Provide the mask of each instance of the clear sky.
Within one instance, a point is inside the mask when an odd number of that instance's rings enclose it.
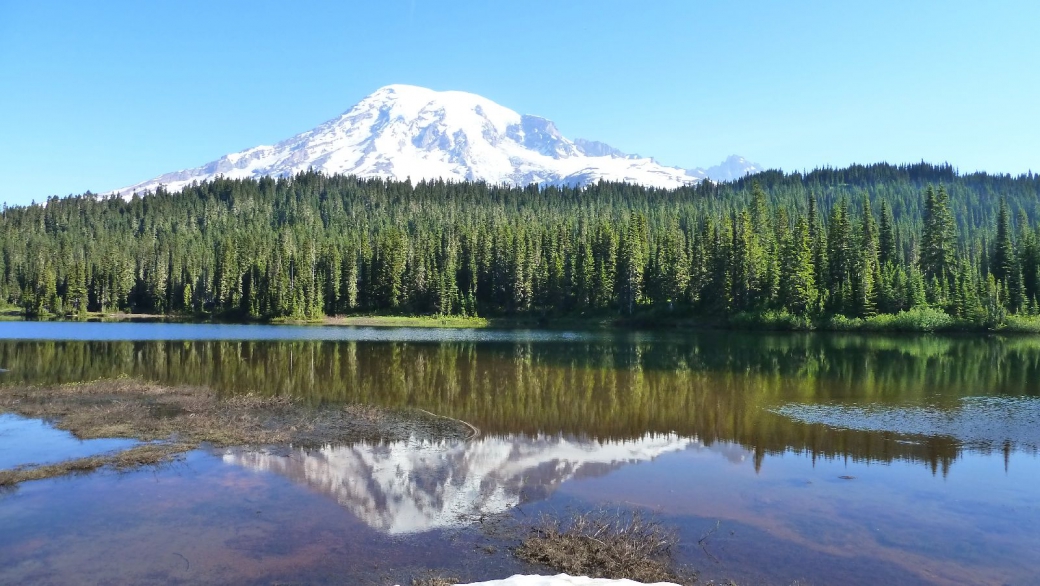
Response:
[[[0,201],[24,204],[47,196],[114,189],[178,169],[197,166],[231,152],[284,139],[333,118],[382,85],[401,83],[474,92],[518,111],[553,119],[564,135],[599,140],[679,167],[710,166],[735,153],[768,167],[795,170],[850,163],[948,161],[963,171],[1021,173],[1040,169],[1040,2],[918,1],[619,1],[601,0],[294,2],[212,0],[70,2],[0,0]]]

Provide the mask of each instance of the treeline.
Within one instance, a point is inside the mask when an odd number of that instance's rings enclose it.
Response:
[[[31,316],[120,310],[137,313],[202,313],[249,319],[306,318],[357,313],[476,315],[631,315],[718,316],[777,314],[815,320],[824,315],[862,318],[926,307],[987,328],[1001,325],[1009,315],[1036,315],[1040,296],[1040,232],[1036,224],[1040,176],[958,175],[951,167],[879,165],[799,174],[769,172],[735,182],[665,191],[609,182],[582,188],[509,188],[476,183],[411,183],[305,173],[292,178],[215,181],[123,201],[90,195],[52,198],[44,205],[4,208],[0,224],[0,298]]]

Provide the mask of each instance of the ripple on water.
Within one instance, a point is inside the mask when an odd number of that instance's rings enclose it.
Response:
[[[899,406],[877,405],[868,406],[832,405],[819,405],[790,403],[770,411],[796,421],[858,431],[895,433],[909,436],[950,437],[969,448],[984,449],[1009,447],[1035,451],[1040,447],[1040,397],[965,397],[955,408],[944,408],[929,406]]]

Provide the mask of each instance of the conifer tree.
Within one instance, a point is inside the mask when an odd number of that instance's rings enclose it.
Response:
[[[782,243],[782,254],[780,288],[780,298],[783,308],[797,314],[806,314],[815,307],[817,294],[815,279],[815,268],[813,264],[813,254],[808,224],[806,218],[798,218],[793,230],[787,234]]]
[[[1010,223],[1010,216],[1006,200],[1002,198],[999,209],[995,240],[989,266],[992,273],[996,279],[1006,284],[1014,269],[1015,252],[1012,240],[1012,229]]]
[[[1040,239],[1035,208],[1040,192],[1036,178],[976,175],[962,179],[949,166],[877,166],[789,174],[771,173],[754,178],[665,191],[607,182],[582,188],[490,186],[470,183],[408,182],[301,174],[291,178],[215,181],[127,201],[87,197],[51,198],[46,205],[9,208],[0,213],[0,299],[32,313],[80,314],[88,311],[179,312],[263,319],[372,312],[379,313],[494,315],[504,313],[637,312],[665,307],[718,320],[735,311],[789,310],[813,314],[824,308],[853,317],[895,312],[928,303],[980,324],[1004,313],[1040,313]],[[809,264],[798,247],[802,221],[809,243]],[[869,201],[880,198],[880,215],[876,223]],[[814,287],[804,288],[806,266],[811,267]],[[943,182],[938,190],[917,187]]]
[[[618,253],[618,299],[619,307],[623,313],[633,314],[642,294],[644,273],[646,261],[645,251],[646,239],[646,219],[641,215],[637,214],[630,221],[622,237]]]
[[[925,210],[919,255],[923,274],[930,281],[937,284],[932,288],[945,290],[951,279],[955,253],[956,236],[954,219],[950,210],[947,192],[942,185],[936,192],[930,185],[926,191]]]
[[[843,313],[851,306],[852,285],[851,280],[854,267],[854,248],[847,200],[841,199],[832,210],[828,224],[827,239],[827,258],[829,268],[827,278],[827,288],[829,292],[830,310],[836,313]]]
[[[880,270],[878,228],[872,212],[869,196],[865,196],[863,202],[863,209],[861,217],[861,234],[856,261],[854,284],[856,312],[860,317],[868,317],[873,315],[877,312],[878,290],[881,285],[882,274]]]
[[[882,199],[881,202],[879,228],[879,261],[883,266],[892,263],[896,262],[896,242],[894,228],[894,220],[886,199]]]

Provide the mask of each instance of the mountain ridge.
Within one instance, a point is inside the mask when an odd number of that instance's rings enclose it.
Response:
[[[193,182],[223,177],[237,179],[267,176],[285,177],[311,169],[326,173],[390,179],[480,181],[496,184],[584,185],[602,180],[626,182],[661,188],[672,188],[695,184],[706,179],[727,181],[762,169],[735,154],[715,167],[691,169],[665,166],[648,157],[627,153],[600,141],[565,138],[551,120],[536,115],[521,114],[475,94],[456,91],[436,91],[409,85],[388,85],[367,96],[346,112],[313,128],[272,145],[262,145],[232,153],[198,167],[181,170],[108,192],[128,197],[135,193],[153,192],[160,186],[176,192]]]

